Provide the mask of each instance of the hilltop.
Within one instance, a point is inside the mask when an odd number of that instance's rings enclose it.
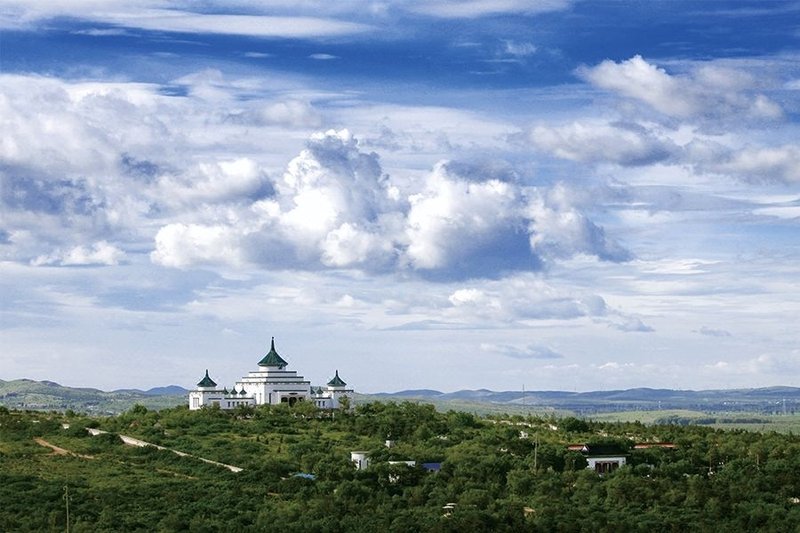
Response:
[[[108,392],[93,388],[79,388],[63,386],[53,381],[38,381],[25,379],[7,381],[0,380],[0,404],[9,408],[44,410],[70,410],[100,414],[116,414],[127,410],[137,404],[156,409],[175,406],[183,404],[188,391],[179,386],[157,387],[145,391],[136,389],[124,389]]]
[[[503,412],[516,413],[549,411],[586,416],[627,411],[684,410],[714,413],[790,414],[800,411],[800,388],[783,386],[762,388],[693,391],[687,390],[640,388],[617,390],[581,392],[555,391],[495,391],[484,389],[446,392],[430,389],[404,390],[390,393],[358,394],[357,401],[415,400],[431,403],[443,410],[457,409],[480,413]],[[19,379],[11,381],[0,381],[0,404],[10,408],[48,410],[71,410],[101,414],[115,414],[126,411],[135,404],[157,409],[185,404],[188,390],[176,385],[147,389],[121,389],[108,392],[93,388],[76,388],[63,386],[55,382]]]

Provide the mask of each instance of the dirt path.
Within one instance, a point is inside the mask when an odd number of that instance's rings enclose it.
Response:
[[[240,472],[242,468],[222,463],[176,450],[153,444],[142,440],[127,436],[119,435],[125,445],[141,447],[150,446],[163,450],[166,450],[181,456],[189,457],[211,464],[225,468],[233,472]],[[92,455],[79,454],[52,444],[41,438],[33,438],[38,445],[45,447],[50,448],[55,455],[66,455],[88,459],[96,459]],[[104,431],[92,428],[86,428],[92,436],[104,433]]]
[[[243,470],[242,468],[208,459],[162,446],[147,442],[139,439],[124,435],[118,435],[125,445],[143,447],[151,446],[161,450],[169,451],[183,457],[189,457],[211,464],[225,468],[233,472],[239,472]],[[87,431],[93,436],[105,433],[105,431],[93,428],[87,428]]]
[[[88,459],[94,459],[95,457],[90,455],[80,454],[71,451],[57,446],[50,443],[41,438],[36,437],[34,441],[41,446],[46,447],[51,449],[55,455],[66,455],[78,457]]]

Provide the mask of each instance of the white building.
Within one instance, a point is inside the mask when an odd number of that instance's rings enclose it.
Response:
[[[346,384],[339,376],[337,369],[335,375],[327,384],[324,390],[322,387],[312,388],[311,393],[311,398],[317,407],[323,409],[339,409],[341,398],[352,398],[354,393],[354,389],[348,389]]]
[[[354,393],[339,376],[337,370],[335,376],[327,383],[326,387],[314,387],[295,371],[286,370],[288,364],[276,351],[273,336],[270,350],[258,363],[258,369],[250,372],[236,383],[230,392],[225,388],[219,389],[217,385],[209,376],[207,370],[204,378],[197,384],[197,388],[189,393],[189,409],[194,410],[207,406],[217,405],[222,409],[234,409],[242,405],[274,405],[284,403],[291,405],[304,401],[312,401],[320,409],[335,409],[340,407],[340,401],[344,398],[351,398]]]
[[[570,451],[579,451],[586,459],[588,468],[600,474],[606,474],[626,465],[628,454],[625,450],[615,445],[599,445],[576,444],[567,446]]]
[[[217,405],[222,409],[234,409],[239,406],[244,405],[255,405],[255,399],[251,396],[247,396],[242,389],[239,393],[235,390],[229,391],[225,388],[219,389],[217,385],[209,376],[207,369],[204,378],[197,384],[197,388],[189,393],[189,406],[190,410],[195,410],[207,406]]]
[[[368,468],[370,462],[369,459],[369,451],[351,451],[351,460],[354,464],[357,470],[364,470]]]

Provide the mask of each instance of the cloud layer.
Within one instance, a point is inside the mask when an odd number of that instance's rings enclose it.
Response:
[[[273,183],[274,194],[258,200],[238,212],[235,219],[203,224],[170,223],[159,230],[152,258],[158,264],[182,267],[211,262],[238,265],[245,261],[266,266],[312,268],[357,268],[375,272],[396,269],[429,272],[435,277],[495,277],[511,270],[538,270],[548,260],[586,254],[613,261],[627,260],[631,255],[605,235],[604,231],[571,205],[569,191],[562,187],[548,190],[472,173],[460,174],[457,167],[442,161],[422,180],[406,184],[403,191],[382,170],[377,154],[360,151],[357,140],[346,130],[313,134],[305,149],[289,163],[281,179]]]
[[[788,19],[751,12],[745,17],[723,0],[688,15],[666,4],[639,11],[601,2],[476,0],[467,2],[279,1],[269,3],[60,0],[32,2],[0,0],[5,68],[0,80],[0,276],[4,377],[71,378],[78,385],[192,384],[200,367],[232,369],[226,383],[249,366],[269,335],[279,335],[293,366],[325,380],[333,359],[360,391],[399,388],[603,388],[629,386],[706,387],[775,384],[796,367],[798,335],[789,325],[799,311],[797,226],[800,214],[796,30]],[[671,37],[654,43],[646,19],[656,13]],[[719,31],[697,35],[698,22],[709,20]],[[85,383],[86,369],[97,369],[98,383]],[[750,30],[758,24],[769,40]]]

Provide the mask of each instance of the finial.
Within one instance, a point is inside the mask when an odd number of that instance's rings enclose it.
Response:
[[[205,377],[209,377],[208,369],[206,369],[205,372]]]
[[[275,351],[274,341],[274,337],[273,335],[271,342],[271,350]]]

